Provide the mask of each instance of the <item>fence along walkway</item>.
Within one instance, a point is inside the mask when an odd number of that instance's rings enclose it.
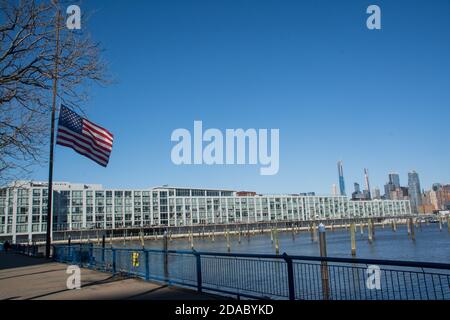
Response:
[[[187,251],[111,248],[94,247],[93,245],[54,246],[54,260],[61,262],[70,263],[110,272],[137,276],[146,280],[155,280],[177,285],[196,288],[199,292],[208,291],[232,296],[255,299],[346,300],[450,300],[450,264],[364,259],[298,256],[259,254],[242,254]]]

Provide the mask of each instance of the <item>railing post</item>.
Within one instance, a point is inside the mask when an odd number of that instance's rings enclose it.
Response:
[[[167,281],[169,280],[168,263],[168,238],[167,231],[164,231],[163,239],[164,245],[164,275],[165,281]]]
[[[289,300],[295,300],[295,291],[294,276],[292,259],[285,253],[282,254],[284,255],[282,255],[287,264],[288,283],[289,295]]]
[[[150,271],[149,256],[149,252],[147,250],[143,249],[144,254],[145,258],[145,278],[147,281],[150,280]]]
[[[201,261],[201,255],[198,253],[194,251],[194,254],[196,258],[196,262],[197,280],[197,290],[198,292],[202,292],[202,278]]]
[[[92,262],[94,262],[93,251],[93,243],[91,243],[90,242],[88,251],[89,255],[89,267],[92,267],[94,263]]]
[[[105,262],[105,247],[106,239],[105,234],[103,234],[102,239],[102,263],[104,266]]]
[[[116,274],[116,249],[112,248],[111,247],[112,253],[112,271],[113,275]]]

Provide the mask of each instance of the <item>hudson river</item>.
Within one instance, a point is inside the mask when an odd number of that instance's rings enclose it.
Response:
[[[447,225],[443,224],[442,231],[439,230],[439,224],[433,223],[427,225],[423,223],[421,228],[415,227],[415,241],[408,238],[406,225],[398,225],[395,233],[389,224],[383,229],[380,225],[375,228],[375,240],[370,244],[368,240],[367,228],[363,228],[365,233],[361,235],[359,226],[357,226],[356,243],[357,258],[363,258],[416,261],[450,263],[450,235],[447,230]],[[312,242],[310,233],[306,231],[295,233],[295,239],[293,239],[292,232],[278,232],[280,254],[284,252],[292,255],[319,256],[319,241]],[[240,245],[238,241],[238,235],[230,233],[231,252],[240,253],[264,253],[275,254],[275,240],[272,244],[270,233],[251,235],[249,239],[243,232]],[[327,251],[329,257],[351,257],[350,230],[340,229],[335,229],[335,231],[327,230]],[[197,251],[220,252],[227,252],[226,236],[216,234],[214,243],[207,235],[203,238],[194,236],[194,247]],[[169,250],[191,250],[190,241],[186,238],[169,240]],[[163,245],[162,240],[145,240],[145,248],[162,249]],[[140,242],[131,242],[127,241],[125,245],[121,242],[113,244],[116,247],[140,247]]]

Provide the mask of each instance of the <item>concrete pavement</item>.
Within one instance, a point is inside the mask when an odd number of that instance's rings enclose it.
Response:
[[[54,262],[43,258],[37,258],[11,253],[0,252],[0,300],[17,299],[80,300],[126,300],[130,299],[145,300],[210,300],[217,299],[217,296],[206,294],[200,294],[193,290],[175,287],[149,282],[134,278],[126,278],[88,269],[81,268],[81,289],[69,290],[66,286],[66,282],[69,275],[66,272],[68,265]]]

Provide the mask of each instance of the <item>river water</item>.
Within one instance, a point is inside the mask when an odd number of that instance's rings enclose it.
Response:
[[[356,235],[356,258],[379,259],[450,263],[450,235],[445,224],[440,231],[438,223],[430,224],[422,224],[421,228],[415,228],[415,241],[409,239],[406,225],[398,225],[395,233],[388,224],[384,228],[377,226],[375,232],[375,240],[370,244],[366,227],[362,235],[358,225]],[[319,241],[312,241],[310,233],[306,231],[296,233],[294,238],[291,231],[278,233],[279,243],[279,252],[292,255],[319,256]],[[270,233],[248,236],[242,234],[240,244],[237,235],[230,235],[231,252],[238,253],[262,253],[275,254],[275,240],[272,244]],[[351,257],[350,230],[340,229],[326,231],[327,243],[328,257]],[[208,236],[194,238],[194,247],[197,251],[220,252],[227,252],[227,243],[224,235],[215,235],[215,242]],[[187,238],[169,240],[169,250],[191,250],[191,245]],[[163,240],[145,240],[145,248],[163,249]],[[134,241],[114,244],[115,247],[141,247],[140,242]]]

